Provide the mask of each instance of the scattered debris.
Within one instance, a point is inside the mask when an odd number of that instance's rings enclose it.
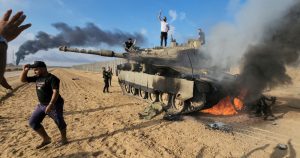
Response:
[[[150,120],[151,119],[163,112],[163,108],[164,104],[159,102],[155,102],[150,104],[148,104],[150,105],[146,107],[143,112],[139,113],[139,118],[142,119]]]
[[[73,80],[81,80],[77,77],[73,78],[71,79]]]
[[[228,125],[221,122],[214,122],[216,123],[211,123],[207,124],[207,126],[209,129],[218,130],[226,132],[231,132],[233,130],[231,126]]]
[[[182,121],[183,120],[182,115],[177,114],[179,115],[174,115],[166,113],[163,117],[164,120],[171,121]]]
[[[277,125],[277,123],[275,122],[273,122],[272,125]]]
[[[277,148],[281,150],[286,150],[287,149],[287,145],[283,144],[279,144],[278,143]]]

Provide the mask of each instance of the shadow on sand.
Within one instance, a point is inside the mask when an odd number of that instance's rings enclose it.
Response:
[[[163,120],[150,120],[152,121],[145,122],[135,125],[131,125],[131,126],[116,130],[111,132],[107,132],[99,135],[97,136],[92,136],[84,138],[72,140],[70,140],[70,143],[82,141],[86,140],[90,140],[88,141],[95,139],[104,138],[101,140],[106,140],[108,137],[113,136],[119,133],[122,133],[134,130],[142,129],[148,127],[156,125],[163,123],[164,123],[164,126],[166,126],[172,123],[173,122],[167,122]]]
[[[54,158],[76,158],[91,157],[97,157],[103,154],[103,151],[99,151],[95,152],[82,152],[74,153],[66,155],[64,155],[56,157]]]
[[[101,111],[114,108],[118,108],[130,105],[133,103],[129,103],[127,104],[118,105],[107,107],[100,107],[93,109],[89,109],[78,111],[68,111],[64,112],[64,115],[73,115],[77,114],[88,113],[92,112]]]

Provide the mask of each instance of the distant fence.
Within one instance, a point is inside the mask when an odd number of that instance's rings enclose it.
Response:
[[[114,73],[115,71],[116,73],[117,65],[127,62],[127,60],[123,59],[116,59],[111,61],[107,61],[99,62],[90,64],[76,65],[71,67],[78,70],[80,70],[94,72],[102,72],[102,67],[107,67],[105,68],[111,67]]]

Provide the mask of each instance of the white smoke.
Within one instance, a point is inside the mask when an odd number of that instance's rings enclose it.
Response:
[[[169,15],[171,18],[170,22],[172,23],[173,22],[177,19],[177,12],[174,10],[169,10]]]
[[[218,65],[226,68],[229,64],[238,64],[241,58],[246,51],[249,46],[257,44],[261,42],[264,38],[269,29],[276,25],[281,17],[285,15],[289,8],[295,4],[298,0],[249,0],[242,6],[240,10],[236,12],[235,18],[233,23],[224,22],[217,25],[213,28],[210,34],[206,44],[203,48],[204,52],[208,53],[213,59],[213,65]]]

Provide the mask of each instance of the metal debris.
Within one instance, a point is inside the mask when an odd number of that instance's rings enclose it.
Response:
[[[226,132],[231,132],[233,130],[231,126],[228,125],[221,122],[214,122],[216,123],[211,123],[207,124],[207,126],[209,129],[218,130]]]
[[[272,125],[277,125],[277,123],[275,122],[273,122]]]
[[[171,121],[182,121],[183,120],[182,115],[176,114],[178,115],[174,115],[166,113],[163,117],[164,120]]]
[[[279,144],[278,143],[277,148],[281,150],[286,150],[288,148],[287,145],[283,144]]]

